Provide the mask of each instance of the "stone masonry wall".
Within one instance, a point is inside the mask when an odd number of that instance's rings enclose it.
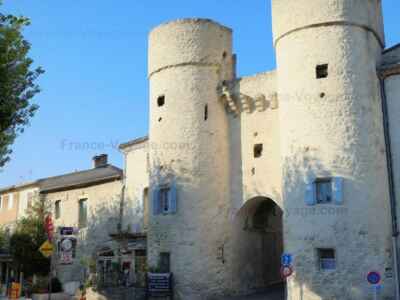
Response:
[[[80,229],[78,237],[78,244],[74,264],[65,266],[57,265],[57,275],[63,283],[83,280],[83,272],[87,262],[95,252],[97,250],[109,244],[110,240],[109,234],[116,232],[119,219],[120,198],[122,185],[121,181],[117,180],[112,182],[105,183],[82,188],[45,194],[46,198],[52,203],[53,210],[55,201],[61,200],[61,213],[60,218],[54,220],[55,227],[62,226],[69,226],[78,227],[79,199],[87,199],[88,223],[87,227]]]
[[[375,68],[380,64],[381,40],[373,31],[379,31],[375,21],[381,18],[376,1],[329,1],[337,6],[337,10],[328,5],[317,6],[320,1],[283,1],[277,0],[273,2],[274,23],[276,43],[278,82],[278,94],[280,106],[281,149],[283,177],[283,201],[285,209],[284,228],[285,250],[294,255],[295,275],[290,278],[288,285],[288,294],[291,299],[370,299],[372,295],[366,281],[366,273],[371,270],[377,270],[385,275],[385,268],[392,268],[389,203],[379,84]],[[338,176],[344,177],[344,201],[342,205],[320,204],[310,207],[305,204],[306,186],[315,178]],[[286,19],[297,20],[296,15],[302,14],[308,25],[312,25],[315,19],[307,12],[318,11],[319,21],[339,21],[344,20],[358,24],[334,24],[304,28],[289,27],[282,31]],[[334,271],[320,270],[318,263],[317,248],[335,248],[337,265]],[[393,292],[393,278],[383,278],[383,298],[391,299]],[[328,64],[328,78],[316,79],[316,66],[320,64]],[[295,3],[294,9],[287,9]]]

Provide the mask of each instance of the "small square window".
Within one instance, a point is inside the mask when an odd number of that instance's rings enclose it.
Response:
[[[336,263],[335,250],[331,248],[320,248],[318,249],[317,249],[319,265],[320,270],[335,270],[336,268]]]
[[[157,105],[160,107],[164,105],[165,103],[165,95],[162,95],[158,97],[157,100]]]
[[[328,64],[324,64],[320,65],[317,65],[316,70],[316,77],[317,79],[326,78],[328,77]]]
[[[170,209],[169,204],[169,195],[170,189],[169,187],[165,187],[160,189],[159,197],[159,201],[162,214],[163,213],[168,213]]]
[[[331,203],[332,201],[332,179],[330,178],[325,178],[321,179],[317,179],[315,183],[316,185],[316,191],[317,203]]]
[[[254,157],[257,158],[261,157],[262,156],[263,148],[263,144],[255,144],[254,147],[253,151],[254,153]]]

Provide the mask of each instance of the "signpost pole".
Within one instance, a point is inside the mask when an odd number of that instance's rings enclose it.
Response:
[[[52,285],[53,267],[53,248],[54,250],[53,241],[53,233],[54,227],[52,219],[51,214],[50,214],[46,216],[45,221],[45,228],[48,238],[48,242],[50,243],[52,250],[50,256],[49,255],[50,261],[50,270],[49,274],[48,291],[48,300],[51,300]]]
[[[375,271],[372,271],[367,274],[367,279],[368,283],[370,283],[373,289],[373,299],[376,300],[378,299],[378,290],[379,290],[381,286],[379,285],[381,281],[381,277],[380,273]]]
[[[50,257],[50,269],[49,278],[49,282],[48,287],[49,285],[48,294],[48,300],[51,300],[52,284],[52,274],[53,270],[52,265],[52,254]]]

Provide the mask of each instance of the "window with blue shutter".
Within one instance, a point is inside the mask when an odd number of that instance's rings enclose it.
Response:
[[[158,200],[160,208],[161,213],[166,214],[168,214],[170,210],[170,199],[169,201],[170,195],[170,187],[168,186],[164,186],[160,188],[159,193],[159,198]]]
[[[307,183],[306,188],[305,199],[305,203],[310,206],[315,205],[317,201],[316,189],[316,185],[315,181],[311,181]]]
[[[314,180],[307,183],[306,190],[305,201],[307,205],[324,204],[329,204],[334,203],[339,205],[343,203],[343,177],[329,177],[327,178],[317,178]]]
[[[343,181],[344,181],[342,177],[334,177],[332,180],[332,189],[333,199],[334,203],[339,205],[342,204],[343,204],[343,197],[344,199],[343,192]]]
[[[333,198],[332,193],[332,178],[319,178],[315,180],[316,192],[316,202],[321,204],[325,204],[332,203]]]
[[[152,198],[153,211],[153,215],[157,215],[160,214],[160,203],[159,198],[160,190],[158,186],[153,189]]]
[[[176,213],[177,207],[177,194],[176,183],[172,182],[171,184],[159,186],[153,190],[153,215],[166,214],[172,214]]]
[[[175,181],[170,185],[169,194],[169,213],[173,214],[176,213],[177,209],[177,192],[176,183]]]

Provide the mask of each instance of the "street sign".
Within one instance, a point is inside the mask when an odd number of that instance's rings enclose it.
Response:
[[[372,288],[374,292],[380,292],[382,289],[382,285],[376,284],[378,285],[372,285]]]
[[[50,240],[46,240],[41,246],[39,249],[39,250],[42,254],[42,255],[46,257],[50,257],[52,255],[54,248],[53,250],[53,245],[48,241]]]
[[[292,263],[293,262],[293,258],[291,254],[285,253],[283,254],[282,254],[281,258],[281,262],[282,266],[290,266]]]
[[[77,230],[73,227],[60,227],[59,230],[61,235],[73,235],[76,231]]]
[[[371,272],[369,272],[367,276],[367,280],[371,285],[375,285],[379,284],[381,280],[381,276],[379,272],[373,271]]]
[[[282,266],[280,271],[281,273],[282,278],[285,279],[293,274],[293,268],[290,266]]]
[[[73,253],[70,251],[66,252],[62,251],[64,252],[60,252],[60,264],[65,265],[73,264]]]
[[[58,242],[59,252],[59,263],[62,264],[73,264],[74,253],[76,246],[76,238],[72,236],[65,236]]]
[[[379,284],[381,280],[381,276],[379,272],[373,271],[372,271],[367,274],[367,281],[372,285],[373,291],[373,299],[376,300],[378,299],[378,294],[381,289],[381,287]]]

